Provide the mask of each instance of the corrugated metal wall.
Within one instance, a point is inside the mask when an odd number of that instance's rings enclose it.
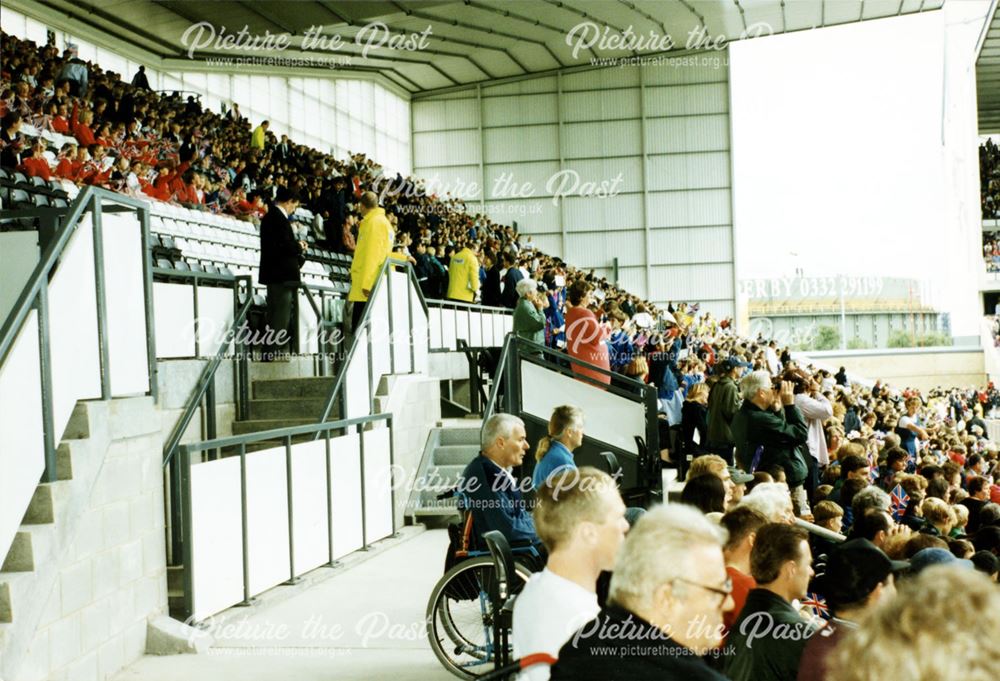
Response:
[[[660,304],[673,300],[700,301],[716,314],[732,316],[734,307],[730,161],[728,61],[716,54],[681,67],[666,65],[575,71],[412,100],[414,174],[453,189],[503,223],[515,222],[542,250],[561,257],[576,266],[611,276],[613,258],[618,257],[620,284]],[[585,183],[615,187],[615,195],[603,198],[586,192]]]

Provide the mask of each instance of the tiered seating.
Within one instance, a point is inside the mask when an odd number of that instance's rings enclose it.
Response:
[[[232,276],[252,276],[256,282],[260,259],[260,241],[258,229],[254,224],[228,216],[193,210],[161,202],[151,202],[151,229],[156,267],[181,271],[206,272]],[[346,293],[349,289],[350,256],[330,252],[317,246],[310,233],[303,238],[310,244],[302,270],[302,280],[305,285]],[[263,287],[258,287],[258,293],[263,293]]]

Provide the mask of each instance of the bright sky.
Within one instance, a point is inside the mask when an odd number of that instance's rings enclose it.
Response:
[[[941,137],[943,56],[943,12],[928,13],[739,42],[731,46],[731,73],[736,236],[740,279],[789,274],[802,267],[806,276],[838,274],[926,277],[936,258],[934,243],[940,239],[945,206]]]

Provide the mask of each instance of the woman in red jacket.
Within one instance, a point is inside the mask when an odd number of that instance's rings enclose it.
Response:
[[[591,301],[589,284],[582,280],[578,280],[568,289],[568,300],[571,306],[565,316],[567,351],[571,357],[610,371],[609,355],[604,333],[595,314],[587,308]],[[611,376],[573,363],[571,368],[575,373],[600,383],[610,384]]]

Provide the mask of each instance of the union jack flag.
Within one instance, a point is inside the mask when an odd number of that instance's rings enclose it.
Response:
[[[878,478],[879,474],[879,467],[872,465],[870,465],[869,470],[869,484],[875,484]]]
[[[801,602],[801,606],[810,610],[812,614],[824,620],[828,621],[832,619],[832,615],[824,598],[815,592],[807,592],[806,596]]]
[[[891,506],[891,512],[894,519],[898,522],[905,516],[906,511],[909,501],[909,496],[898,483],[892,490],[890,494]]]

